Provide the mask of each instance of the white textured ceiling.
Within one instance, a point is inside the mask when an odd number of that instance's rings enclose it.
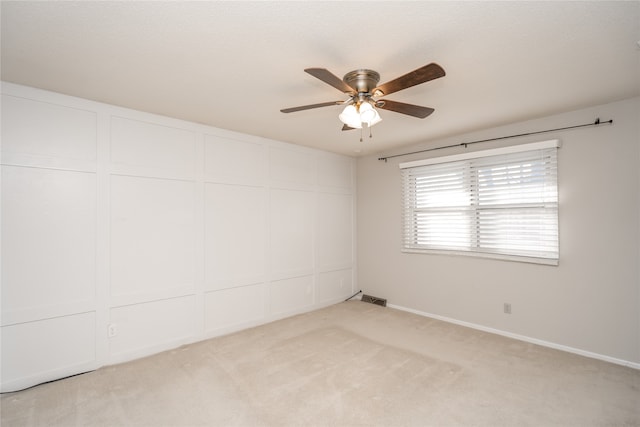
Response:
[[[1,2],[1,71],[3,80],[269,138],[314,147],[355,156],[386,151],[414,143],[640,95],[640,1],[543,2],[434,2],[430,1],[350,2],[201,1],[197,2],[55,2]],[[389,99],[435,108],[435,113],[423,120],[382,110],[383,121],[373,128],[373,138],[359,142],[359,131],[340,132],[339,105],[283,115],[281,108],[346,99],[341,92],[303,72],[303,68],[324,67],[340,77],[358,67],[377,70],[383,83],[433,61],[441,65],[447,73],[446,77],[392,94]]]

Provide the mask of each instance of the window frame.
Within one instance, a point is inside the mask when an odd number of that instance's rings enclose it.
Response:
[[[458,255],[550,265],[558,266],[560,249],[559,234],[559,202],[557,172],[557,150],[561,145],[559,140],[549,140],[492,149],[458,154],[400,163],[399,167],[402,171],[402,205],[403,210],[402,241],[402,252],[409,253],[437,254]],[[529,152],[537,152],[556,148],[554,167],[552,177],[554,188],[551,202],[546,201],[538,203],[522,203],[521,210],[533,210],[542,218],[546,215],[555,220],[553,232],[555,232],[555,253],[547,254],[522,254],[513,248],[509,249],[512,253],[505,253],[505,249],[493,249],[481,246],[480,238],[481,234],[479,216],[484,212],[513,209],[520,209],[515,203],[502,205],[484,206],[478,203],[469,202],[468,208],[464,207],[454,208],[446,207],[450,211],[456,211],[464,215],[465,209],[469,211],[469,226],[476,225],[475,231],[470,229],[467,245],[450,247],[415,243],[408,244],[408,240],[428,239],[427,234],[420,234],[416,232],[418,221],[414,213],[423,208],[417,208],[416,190],[408,187],[407,178],[411,172],[407,169],[457,162],[464,166],[463,170],[476,171],[467,178],[459,178],[466,183],[465,191],[470,201],[479,197],[480,192],[473,193],[473,186],[478,189],[479,168],[471,164],[478,159]],[[428,209],[436,211],[433,207]],[[446,167],[451,165],[442,165]]]

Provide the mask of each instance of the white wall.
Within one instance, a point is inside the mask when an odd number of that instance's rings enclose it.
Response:
[[[391,159],[387,163],[377,160],[378,155],[358,159],[358,242],[358,284],[365,293],[388,299],[390,304],[425,314],[504,333],[620,363],[640,365],[640,98],[628,100],[473,133],[405,148],[392,154],[471,141],[593,122],[598,116],[602,121],[613,119],[613,124],[518,138],[468,146],[468,151],[539,140],[560,139],[562,143],[559,153],[559,201],[560,259],[558,267],[455,256],[414,254],[401,254],[401,183],[398,162],[463,152],[462,147]],[[504,302],[512,303],[512,315],[502,313]]]
[[[355,161],[351,158],[11,84],[2,83],[2,182],[1,369],[2,391],[8,391],[138,357],[340,301],[354,293]],[[116,336],[107,337],[110,324]]]

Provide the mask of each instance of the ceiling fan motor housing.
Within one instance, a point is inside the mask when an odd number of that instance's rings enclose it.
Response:
[[[344,76],[343,81],[358,92],[358,94],[370,94],[372,90],[376,87],[380,79],[380,75],[376,71],[365,69],[358,69],[348,73]]]

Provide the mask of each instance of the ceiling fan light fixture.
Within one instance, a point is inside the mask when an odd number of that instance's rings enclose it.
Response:
[[[342,112],[339,116],[340,121],[351,128],[361,128],[362,126],[360,115],[355,105],[349,103]]]
[[[373,118],[369,121],[367,123],[368,127],[370,127],[382,121],[382,119],[379,114],[377,110],[373,109],[374,114]]]
[[[374,119],[376,111],[374,109],[372,105],[368,102],[362,102],[359,107],[359,110],[361,122],[369,123]]]
[[[365,126],[370,127],[378,123],[382,120],[378,112],[370,102],[364,101],[358,105],[352,104],[347,105],[339,116],[342,123],[352,128],[359,129]]]

